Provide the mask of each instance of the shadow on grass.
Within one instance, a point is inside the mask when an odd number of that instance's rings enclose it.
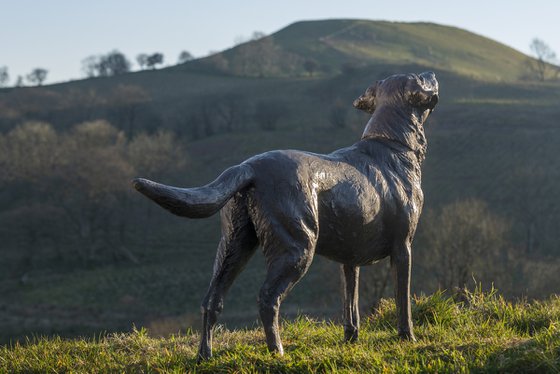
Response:
[[[483,367],[472,371],[477,372],[532,373],[560,373],[560,332],[552,332],[550,329],[537,335],[530,339],[525,340],[521,339],[507,347],[489,355]]]

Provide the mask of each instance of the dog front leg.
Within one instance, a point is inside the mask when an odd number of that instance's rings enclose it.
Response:
[[[404,246],[397,248],[391,258],[391,262],[396,291],[396,305],[398,317],[398,335],[403,339],[416,341],[413,331],[411,312],[410,290],[411,268],[412,259],[410,246],[404,244]]]
[[[355,342],[358,338],[359,322],[358,292],[359,278],[359,267],[347,265],[341,265],[341,274],[343,297],[343,312],[344,334],[344,340],[346,341]]]

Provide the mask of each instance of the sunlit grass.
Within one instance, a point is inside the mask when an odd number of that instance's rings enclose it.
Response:
[[[301,316],[293,321],[283,321],[282,332],[286,354],[282,357],[268,353],[261,328],[228,331],[220,326],[216,329],[214,341],[214,358],[197,366],[195,359],[199,338],[199,334],[191,331],[164,339],[150,337],[149,331],[142,328],[126,334],[113,334],[92,339],[33,338],[22,344],[18,343],[0,348],[0,372],[200,372],[204,373],[301,372],[505,372],[560,372],[560,298],[555,296],[546,301],[511,303],[494,292],[484,293],[479,290],[471,293],[467,292],[458,301],[441,292],[415,298],[413,306],[413,314],[418,342],[402,342],[396,337],[395,318],[395,306],[393,300],[384,300],[375,314],[363,319],[359,342],[352,344],[342,342],[343,331],[341,325],[326,321],[320,321]]]

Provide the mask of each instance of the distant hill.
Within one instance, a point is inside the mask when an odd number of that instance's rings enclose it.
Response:
[[[315,73],[326,75],[332,75],[353,67],[361,67],[373,63],[381,63],[395,65],[417,64],[431,66],[435,69],[444,69],[472,78],[495,81],[514,81],[527,75],[527,62],[529,57],[513,49],[495,41],[459,28],[429,23],[411,23],[358,20],[323,20],[297,22],[267,37],[251,41],[203,59],[184,65],[184,68],[198,68],[202,66],[235,75],[276,76],[302,75],[306,74],[305,61],[311,61],[316,64]]]

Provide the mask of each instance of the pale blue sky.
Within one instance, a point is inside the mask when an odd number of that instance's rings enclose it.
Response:
[[[348,1],[292,0],[273,1],[259,0],[208,0],[204,1],[178,0],[97,0],[93,1],[73,0],[0,0],[0,66],[8,66],[12,84],[17,75],[25,75],[35,67],[43,67],[49,70],[48,83],[82,78],[81,60],[89,55],[105,53],[117,48],[134,61],[136,55],[142,52],[162,52],[165,56],[165,62],[174,64],[181,50],[187,50],[197,57],[232,46],[236,38],[249,36],[255,30],[271,33],[295,21],[332,18],[353,18],[400,21],[426,21],[461,27],[504,43],[525,53],[529,53],[528,46],[533,37],[540,37],[560,56],[560,0],[510,1],[502,0],[488,1],[474,0],[466,1],[352,0]]]

